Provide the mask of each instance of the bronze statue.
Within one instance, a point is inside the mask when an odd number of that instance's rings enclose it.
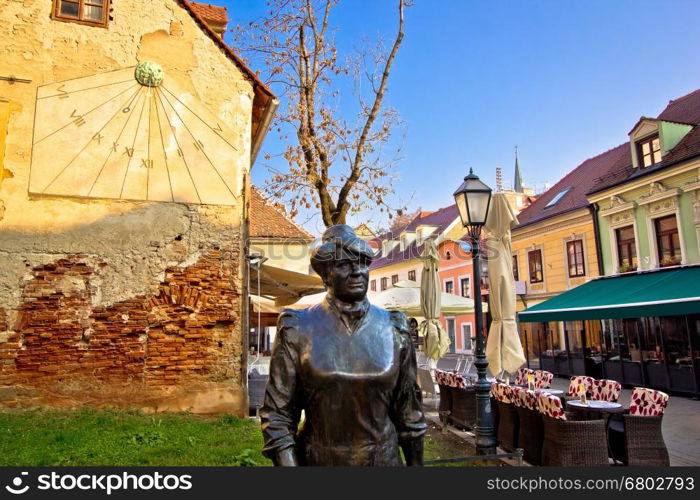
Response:
[[[366,297],[369,269],[373,256],[373,249],[347,225],[336,225],[325,230],[321,245],[312,252],[311,265],[323,279],[328,291],[323,303],[303,310],[286,310],[280,315],[270,366],[270,373],[263,406],[260,413],[264,442],[263,453],[279,466],[311,465],[334,466],[402,466],[399,447],[403,450],[407,465],[423,465],[423,437],[427,428],[422,408],[421,392],[416,382],[417,365],[406,318],[403,313],[389,311],[370,305]],[[302,409],[305,417],[302,428],[298,430]]]

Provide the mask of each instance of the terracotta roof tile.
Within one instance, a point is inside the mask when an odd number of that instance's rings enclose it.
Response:
[[[683,161],[700,155],[700,125],[697,125],[670,151],[665,155],[659,164],[643,169],[633,169],[631,157],[627,158],[624,162],[619,162],[606,174],[597,179],[591,188],[590,193],[601,191],[632,179],[653,173]],[[692,124],[700,124],[700,89],[669,102],[668,106],[658,115],[657,119],[679,123]]]
[[[251,190],[251,195],[249,216],[250,226],[250,237],[257,238],[288,238],[303,239],[309,241],[313,240],[313,236],[295,223],[289,217],[280,206],[274,204],[264,196],[254,185]]]
[[[193,9],[199,16],[208,21],[214,21],[212,22],[227,24],[228,20],[227,9],[224,7],[190,1],[187,1]]]
[[[436,226],[438,228],[431,234],[438,235],[445,231],[455,219],[459,218],[459,214],[456,205],[452,205],[436,211],[417,216],[403,228],[394,232],[386,233],[371,241],[379,243],[379,248],[381,248],[381,241],[387,239],[398,239],[401,232],[406,231],[414,231],[420,225]],[[417,245],[415,241],[403,251],[399,250],[401,245],[397,244],[388,255],[381,255],[373,262],[370,269],[375,269],[418,257],[422,253],[424,245]]]
[[[630,152],[629,143],[624,143],[582,163],[534,201],[530,206],[521,211],[518,217],[520,223],[519,227],[537,222],[570,211],[585,207],[589,204],[586,195],[598,178],[607,174],[614,168],[629,161]],[[568,190],[552,207],[546,207],[557,195],[568,189]]]

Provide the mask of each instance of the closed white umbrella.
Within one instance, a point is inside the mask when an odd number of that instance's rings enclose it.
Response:
[[[494,193],[490,210],[484,227],[488,232],[489,252],[488,269],[490,288],[490,301],[492,320],[487,340],[486,355],[491,373],[496,376],[503,371],[513,374],[526,362],[516,323],[516,297],[512,266],[511,229],[519,223],[503,193]]]

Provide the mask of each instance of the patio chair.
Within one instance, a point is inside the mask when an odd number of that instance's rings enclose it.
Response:
[[[520,388],[516,390],[518,404],[516,406],[519,422],[518,446],[524,450],[524,459],[532,465],[541,465],[541,461],[543,441],[543,423],[541,414],[538,411],[538,400],[537,393],[526,389]]]
[[[448,378],[449,372],[445,372],[436,368],[435,373],[435,381],[438,385],[440,397],[438,409],[440,420],[445,427],[449,422],[449,418],[452,412],[452,395],[451,388],[448,384],[450,383]]]
[[[476,387],[468,382],[469,380],[458,374],[454,374],[455,383],[451,384],[452,402],[452,411],[451,418],[453,425],[465,429],[473,429],[476,419]]]
[[[598,400],[612,402],[616,402],[619,398],[621,387],[620,382],[613,380],[601,379],[594,381],[593,392],[591,396],[593,400]]]
[[[515,396],[512,386],[498,383],[495,390],[496,404],[498,406],[499,420],[498,430],[496,435],[501,447],[509,451],[515,450],[518,446],[519,423],[517,410],[515,406],[512,402]]]
[[[543,370],[535,370],[534,374],[535,374],[534,384],[536,389],[545,389],[550,387],[553,379],[553,373]]]
[[[630,466],[670,466],[668,451],[662,433],[662,423],[663,415],[669,399],[668,395],[661,391],[646,388],[636,387],[632,392],[629,411],[619,419],[611,419],[609,426],[609,433],[610,449],[615,460]]]
[[[534,370],[528,368],[522,367],[518,369],[514,382],[515,385],[523,386],[527,385],[527,374],[534,374]]]
[[[418,367],[417,372],[417,380],[420,387],[425,396],[431,396],[436,399],[438,394],[435,387],[435,383],[433,380],[429,370],[424,368]],[[436,407],[437,409],[437,402]]]
[[[260,374],[257,369],[252,369],[248,375],[249,410],[254,412],[256,417],[258,416],[259,410],[263,405],[268,377],[266,374]]]
[[[566,395],[567,399],[576,399],[580,397],[580,387],[582,383],[585,389],[587,397],[594,399],[592,395],[595,379],[591,377],[587,376],[571,376],[570,383]]]
[[[549,466],[602,466],[608,464],[608,456],[605,421],[601,419],[597,420],[571,420],[565,412],[560,398],[546,393],[538,393],[538,411],[542,414],[543,426],[542,465]]]

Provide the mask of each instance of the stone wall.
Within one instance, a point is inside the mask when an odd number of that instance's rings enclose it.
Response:
[[[121,0],[113,2],[113,19],[107,29],[51,20],[51,0],[17,0],[0,8],[0,74],[31,80],[30,84],[0,81],[1,133],[5,153],[0,159],[0,402],[10,406],[95,404],[203,411],[231,411],[246,415],[244,333],[241,329],[245,188],[239,194],[240,203],[231,207],[30,195],[28,191],[36,92],[40,85],[133,66],[147,59],[162,65],[167,75],[235,133],[235,153],[229,158],[238,178],[232,185],[245,186],[250,167],[250,139],[253,85],[174,0]]]

